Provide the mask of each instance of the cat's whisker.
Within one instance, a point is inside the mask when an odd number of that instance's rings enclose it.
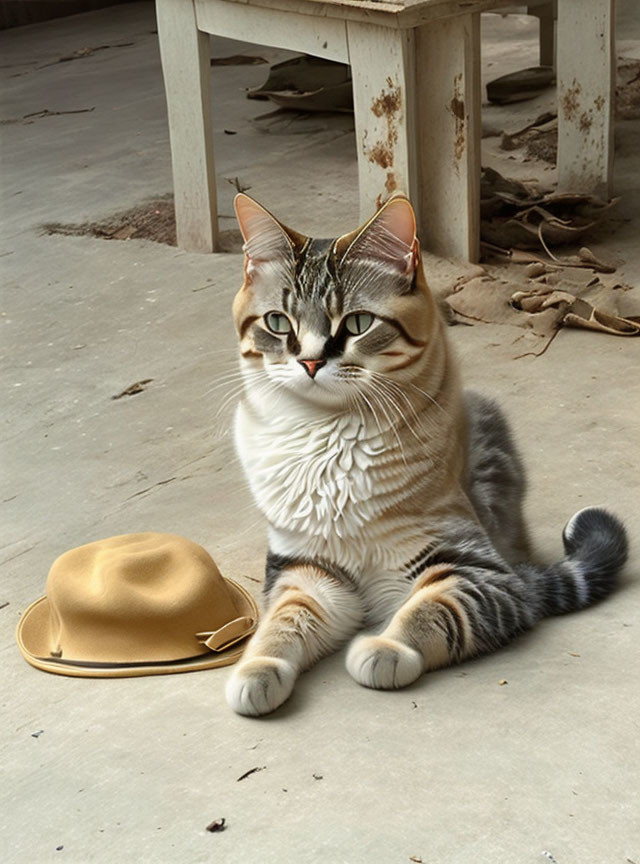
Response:
[[[234,406],[241,396],[244,391],[244,384],[237,387],[231,392],[225,396],[225,397],[218,407],[214,416],[214,421],[218,421],[221,417],[229,408]]]
[[[409,386],[419,392],[423,395],[435,406],[446,415],[447,413],[445,409],[440,405],[432,395],[418,387],[414,384],[412,382],[408,382]]]
[[[375,399],[376,399],[389,423],[389,428],[392,432],[397,442],[401,457],[405,466],[408,467],[406,456],[403,444],[397,428],[397,424],[389,414],[385,406],[386,397],[382,391],[372,382],[373,386],[369,393]]]
[[[361,408],[359,403],[356,398],[357,394],[357,390],[355,393],[348,393],[347,396],[348,402],[350,406],[350,410],[353,411],[353,406],[357,410],[360,418],[361,423],[363,428],[365,427],[365,419]]]
[[[216,376],[216,382],[223,382],[229,379],[247,379],[247,380],[266,374],[266,370],[244,370],[238,368],[228,371],[222,374]]]
[[[376,412],[373,406],[366,396],[362,390],[356,390],[358,397],[362,399],[367,406],[378,428],[381,437],[384,438],[384,434]]]
[[[253,380],[257,380],[254,378],[248,378],[242,375],[235,375],[227,377],[223,380],[219,381],[211,387],[203,394],[203,398],[206,398],[211,395],[224,388],[241,383],[248,383]]]
[[[377,384],[386,395],[391,404],[407,428],[413,436],[420,444],[424,444],[426,440],[426,435],[420,435],[409,421],[400,403],[396,400],[396,395],[403,398],[419,429],[422,425],[422,421],[417,414],[414,407],[406,395],[398,388],[390,386],[395,383],[385,380],[385,376],[381,376],[378,380],[378,373],[374,373],[376,377]]]
[[[271,380],[265,372],[262,372],[263,381],[253,381],[252,386],[252,391],[260,395],[266,395],[280,388],[278,382]],[[238,399],[245,389],[246,383],[247,382],[243,381],[236,385],[229,394],[226,395],[216,413],[215,418],[217,419],[222,412],[227,409],[234,400]]]

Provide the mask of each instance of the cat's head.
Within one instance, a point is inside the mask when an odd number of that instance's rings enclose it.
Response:
[[[259,204],[242,193],[235,198],[236,215],[245,241],[244,283],[235,298],[232,310],[239,337],[243,369],[256,371],[255,379],[267,376],[270,381],[318,405],[337,406],[349,404],[355,388],[362,392],[385,380],[399,384],[413,379],[425,365],[427,349],[437,315],[422,272],[414,213],[409,201],[401,195],[391,199],[362,227],[334,240],[311,239],[285,226]]]

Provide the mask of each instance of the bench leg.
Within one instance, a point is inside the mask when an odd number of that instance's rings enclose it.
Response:
[[[555,2],[551,2],[541,6],[527,7],[527,13],[539,19],[539,65],[545,66],[555,67],[555,25],[556,13]]]
[[[425,247],[446,256],[474,261],[479,259],[480,241],[481,103],[480,38],[480,14],[469,14],[430,23],[417,30],[417,76],[420,83],[418,106],[419,120],[418,135],[421,157],[421,208]]]
[[[348,23],[349,59],[352,67],[361,215],[364,221],[395,190],[405,191],[414,203],[422,245],[436,254],[475,261],[479,254],[480,112],[480,28],[478,15],[465,15],[406,31],[353,22]]]
[[[401,191],[408,195],[418,210],[418,180],[416,172],[415,83],[415,36],[412,30],[400,30],[359,22],[348,22],[349,61],[352,72],[361,220],[367,220],[394,191]]]
[[[210,252],[215,250],[217,239],[217,213],[216,186],[210,102],[210,84],[209,35],[197,30],[193,0],[156,0],[158,30],[167,104],[171,150],[178,246],[189,251]]]
[[[607,200],[612,194],[615,67],[615,0],[583,0],[579,4],[568,0],[559,0],[557,32],[558,48],[557,54],[558,132],[558,191],[595,194]]]

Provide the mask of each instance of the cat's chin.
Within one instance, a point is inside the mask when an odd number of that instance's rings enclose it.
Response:
[[[351,395],[346,388],[341,387],[331,388],[312,380],[292,380],[281,385],[283,390],[290,396],[301,403],[329,410],[340,410],[350,407]]]

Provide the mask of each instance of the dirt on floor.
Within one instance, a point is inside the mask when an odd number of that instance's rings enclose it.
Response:
[[[134,239],[141,239],[172,246],[177,246],[176,221],[173,194],[146,200],[134,207],[116,213],[105,219],[77,224],[52,222],[43,224],[41,228],[47,235],[88,236],[104,239],[124,241]],[[218,232],[217,252],[236,254],[241,251],[243,242],[241,232],[235,229]]]
[[[557,115],[540,115],[534,123],[516,132],[503,132],[501,143],[502,150],[513,150],[524,146],[527,159],[538,159],[553,165],[557,163],[558,132]],[[640,61],[622,58],[618,59],[616,95],[616,119],[629,120],[640,118]]]
[[[165,196],[160,198],[149,200],[124,211],[115,214],[110,217],[100,221],[77,224],[47,223],[42,226],[46,234],[60,234],[70,236],[91,236],[111,240],[145,239],[173,246],[177,246],[175,214],[173,196]]]

